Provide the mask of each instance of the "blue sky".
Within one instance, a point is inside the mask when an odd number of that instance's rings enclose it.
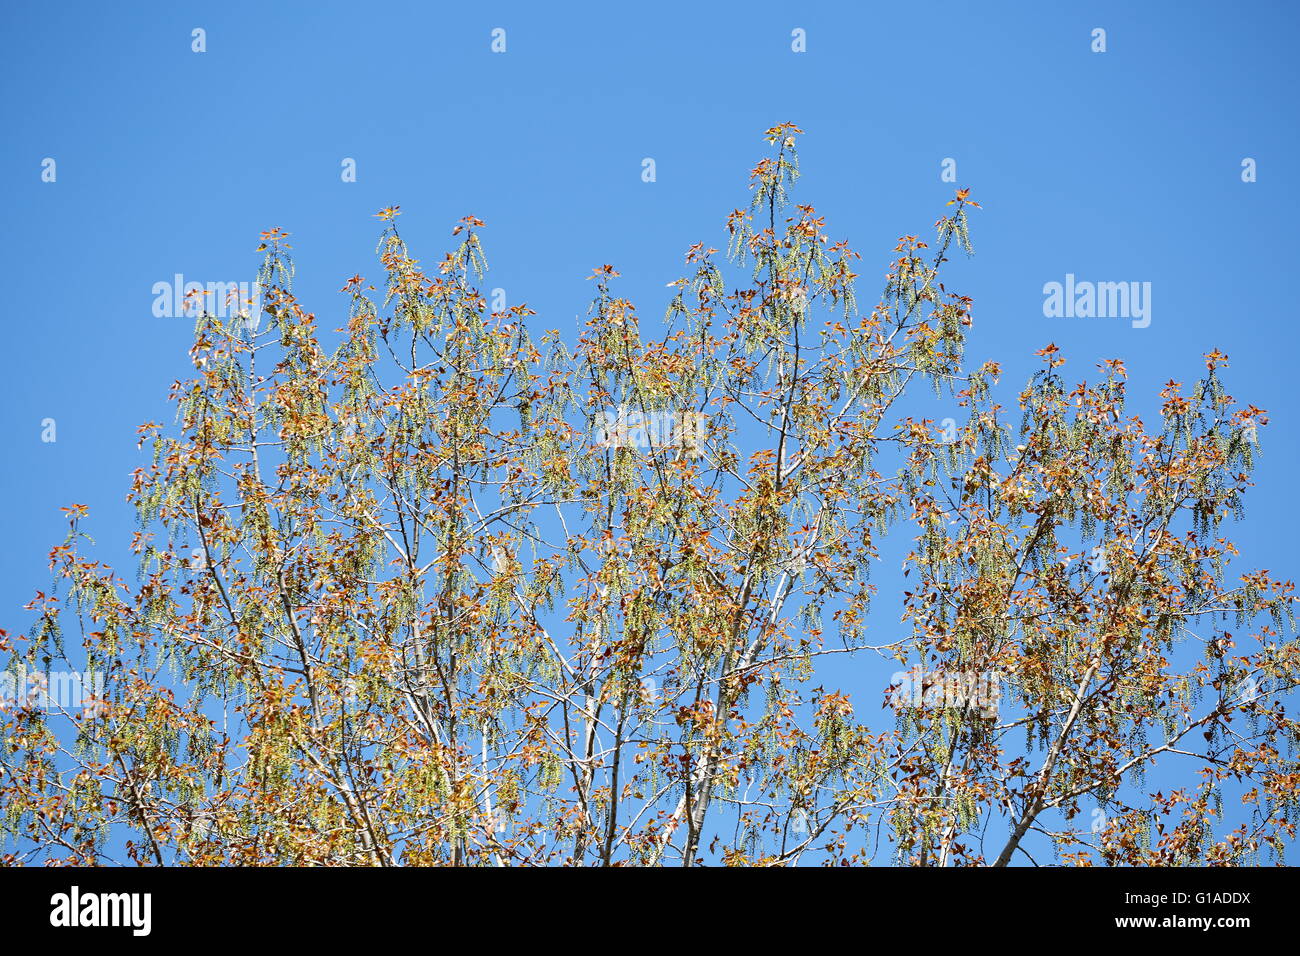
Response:
[[[7,4],[0,13],[5,137],[0,142],[1,253],[7,265],[3,501],[0,522],[0,626],[18,632],[31,622],[21,608],[48,579],[45,554],[66,529],[60,506],[86,502],[101,556],[131,575],[128,473],[145,462],[134,432],[144,420],[172,421],[167,386],[190,373],[191,320],[153,316],[153,284],[180,274],[200,282],[254,279],[258,232],[276,225],[293,233],[300,299],[332,329],[347,309],[339,287],[353,273],[376,276],[377,209],[400,203],[403,235],[425,261],[439,257],[459,216],[481,217],[493,286],[537,310],[531,327],[572,332],[591,295],[591,268],[611,262],[623,275],[619,289],[656,317],[693,241],[723,246],[725,214],[747,202],[746,172],[764,152],[761,130],[785,120],[802,125],[800,202],[811,202],[862,255],[860,297],[873,302],[898,235],[928,235],[954,185],[940,180],[943,159],[956,159],[958,185],[973,188],[975,258],[955,263],[949,283],[976,301],[969,362],[1002,361],[1007,402],[1037,365],[1032,352],[1051,341],[1064,348],[1074,375],[1091,378],[1103,357],[1127,361],[1133,409],[1154,422],[1155,395],[1164,381],[1198,379],[1204,353],[1218,347],[1232,358],[1223,378],[1232,394],[1271,413],[1245,521],[1232,533],[1248,564],[1294,578],[1297,513],[1291,502],[1300,433],[1300,404],[1293,387],[1297,337],[1285,286],[1300,250],[1295,228],[1297,7],[1286,3],[927,3],[402,4],[237,3]],[[1044,318],[1043,285],[1070,273],[1082,280],[1151,282],[1152,324],[1139,330],[1123,319]],[[507,52],[491,52],[492,29],[506,30]],[[357,182],[341,181],[343,159],[356,159]],[[807,52],[791,51],[793,29],[806,30]],[[1244,158],[1257,161],[1258,181],[1242,182]],[[191,51],[193,29],[206,30],[206,53]],[[1106,52],[1091,51],[1093,29],[1106,30]],[[42,182],[43,159],[56,160],[57,181]],[[643,158],[655,159],[656,182],[642,182]],[[45,418],[57,421],[57,441],[41,441]]]

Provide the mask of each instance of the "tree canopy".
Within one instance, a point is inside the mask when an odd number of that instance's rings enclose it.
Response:
[[[858,257],[811,206],[794,203],[797,126],[767,130],[768,153],[750,172],[751,202],[726,216],[726,250],[691,245],[662,320],[643,324],[609,264],[595,269],[589,317],[575,335],[531,331],[527,305],[490,308],[481,220],[465,216],[437,267],[424,269],[401,236],[397,206],[379,213],[381,279],[347,279],[344,327],[328,334],[295,295],[288,234],[264,233],[261,312],[197,318],[193,378],[172,386],[178,424],[140,427],[153,459],[133,477],[138,578],[130,582],[88,554],[85,507],[69,507],[69,536],[49,554],[57,586],[32,601],[36,621],[25,636],[0,633],[12,673],[60,667],[102,675],[102,690],[75,708],[29,693],[0,712],[0,792],[7,862],[420,865],[1238,864],[1280,859],[1295,834],[1297,726],[1284,709],[1298,672],[1290,582],[1236,570],[1224,520],[1240,511],[1267,414],[1230,398],[1219,377],[1227,356],[1211,350],[1199,382],[1165,386],[1157,428],[1125,410],[1126,366],[1105,360],[1091,383],[1067,380],[1057,347],[1041,348],[1042,369],[1003,406],[998,364],[964,365],[973,302],[940,281],[950,253],[970,250],[971,191],[957,190],[928,240],[900,238],[880,298],[863,310],[855,293]],[[902,625],[872,614],[869,569],[887,531],[909,538]],[[946,427],[916,412],[917,391],[950,395],[963,414]],[[834,690],[869,665],[897,675],[867,695]]]

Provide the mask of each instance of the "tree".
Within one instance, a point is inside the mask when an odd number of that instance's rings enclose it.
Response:
[[[1218,351],[1193,389],[1168,384],[1158,434],[1124,412],[1125,366],[1108,360],[1097,384],[1067,384],[1055,345],[1021,396],[1018,427],[993,398],[999,367],[962,368],[972,304],[939,281],[953,246],[969,251],[969,190],[958,190],[930,243],[902,237],[880,301],[863,315],[854,296],[856,252],[830,238],[812,206],[790,204],[799,128],[785,123],[766,132],[771,151],[751,172],[752,203],[727,217],[732,280],[710,246],[691,246],[658,335],[643,335],[634,305],[616,294],[614,267],[596,268],[590,316],[572,348],[557,330],[532,339],[523,304],[492,313],[477,287],[486,266],[477,218],[460,220],[457,246],[429,273],[409,254],[394,206],[381,212],[383,282],[346,281],[347,318],[332,347],[294,295],[287,233],[263,234],[264,312],[197,319],[193,379],[173,386],[180,428],[141,426],[154,458],[134,475],[139,585],[84,555],[86,508],[70,507],[68,539],[50,552],[58,590],[37,595],[30,634],[3,640],[18,671],[56,664],[103,676],[103,690],[74,709],[29,692],[4,712],[1,791],[12,862],[655,865],[840,863],[1011,864],[1047,851],[1071,863],[1240,863],[1283,852],[1294,833],[1297,729],[1282,705],[1298,674],[1290,585],[1257,571],[1229,579],[1223,518],[1240,507],[1265,412],[1236,406],[1220,385]],[[910,634],[868,632],[869,566],[888,527],[916,525],[904,603]],[[870,662],[903,670],[864,703],[821,682],[864,671]],[[966,422],[941,429],[908,397],[926,382],[967,409]],[[1169,760],[1180,785],[1149,794],[1141,774]],[[885,728],[866,722],[883,704],[896,712]]]

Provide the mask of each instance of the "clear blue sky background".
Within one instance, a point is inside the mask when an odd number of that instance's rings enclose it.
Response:
[[[1297,516],[1293,502],[1300,420],[1290,279],[1297,258],[1296,3],[747,3],[563,4],[167,3],[6,3],[0,13],[4,137],[0,142],[1,256],[6,268],[1,535],[0,627],[22,631],[31,619],[18,608],[47,583],[46,552],[65,532],[60,506],[83,501],[102,555],[132,577],[128,473],[146,459],[135,447],[135,426],[149,419],[171,422],[167,386],[190,373],[191,320],[154,318],[152,285],[179,273],[201,282],[254,279],[258,231],[277,225],[294,233],[299,295],[329,329],[340,325],[347,301],[337,290],[353,272],[376,277],[377,209],[400,203],[403,234],[425,261],[440,257],[458,216],[480,216],[492,271],[487,284],[536,309],[533,328],[571,330],[590,297],[592,267],[612,262],[646,317],[661,315],[685,249],[696,240],[723,246],[726,212],[747,202],[746,173],[764,150],[760,131],[784,120],[802,125],[800,202],[811,202],[863,256],[861,298],[873,302],[898,235],[929,234],[953,187],[939,178],[946,156],[985,208],[972,214],[977,257],[954,265],[955,286],[976,300],[969,359],[1003,361],[1008,402],[1038,364],[1031,353],[1052,340],[1067,351],[1067,371],[1092,379],[1098,359],[1120,356],[1129,364],[1134,410],[1151,414],[1162,382],[1199,378],[1202,354],[1217,346],[1231,356],[1228,391],[1271,412],[1246,521],[1234,534],[1249,564],[1294,578]],[[1042,286],[1069,273],[1088,280],[1152,282],[1152,325],[1134,330],[1125,319],[1044,319]],[[1258,161],[1258,182],[1241,182],[1242,158]],[[507,30],[507,53],[491,53],[490,31]],[[356,159],[358,182],[340,181],[343,158]],[[207,53],[191,52],[193,28],[207,30]],[[57,160],[57,183],[41,182],[43,158]],[[41,442],[43,418],[57,420],[57,443]],[[1107,53],[1090,51],[1095,27],[1107,30]],[[806,30],[807,53],[791,52],[792,29]],[[642,158],[655,158],[657,182],[642,182]]]

